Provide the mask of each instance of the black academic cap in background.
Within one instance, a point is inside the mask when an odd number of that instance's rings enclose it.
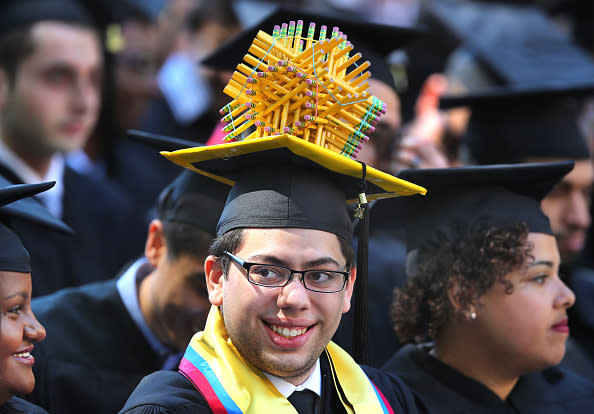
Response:
[[[156,134],[138,130],[126,130],[126,136],[131,139],[148,145],[158,151],[173,151],[186,148],[202,146],[202,143]]]
[[[0,190],[4,196],[0,200],[0,221],[13,217],[32,222],[59,232],[70,235],[74,233],[72,229],[59,219],[51,214],[39,201],[29,196],[42,192],[54,186],[55,182],[51,182],[29,185],[27,184],[15,185],[0,175]]]
[[[0,8],[0,35],[7,33],[15,29],[36,23],[40,21],[57,21],[93,27],[102,30],[110,24],[119,22],[130,16],[137,16],[149,20],[156,20],[161,9],[164,5],[162,0],[33,0],[4,0]]]
[[[441,108],[450,108],[460,106],[471,108],[471,115],[467,126],[463,144],[468,150],[469,161],[479,164],[514,163],[532,159],[561,158],[578,160],[587,159],[590,155],[585,136],[578,124],[580,108],[580,98],[594,93],[594,84],[588,84],[580,87],[558,88],[554,85],[540,88],[495,88],[462,96],[443,97],[440,101]]]
[[[562,162],[458,167],[439,169],[425,169],[403,170],[398,173],[398,177],[416,182],[429,190],[426,197],[415,196],[378,201],[373,207],[370,216],[370,225],[405,229],[407,249],[411,251],[421,247],[429,240],[435,240],[436,235],[440,233],[454,237],[457,231],[485,229],[494,226],[501,228],[507,228],[521,222],[526,223],[530,232],[552,234],[549,221],[540,208],[540,202],[558,181],[562,179],[573,167],[573,161]]]
[[[347,40],[353,44],[354,48],[350,55],[361,51],[362,58],[359,64],[366,60],[370,60],[372,76],[389,83],[393,87],[394,82],[390,74],[386,59],[390,53],[404,46],[424,32],[419,29],[375,23],[364,20],[359,16],[354,16],[348,13],[332,13],[325,9],[299,8],[282,5],[276,8],[257,23],[247,28],[202,60],[201,64],[214,69],[228,71],[233,71],[251,45],[254,39],[260,30],[272,34],[275,25],[303,20],[303,37],[307,36],[309,26],[312,22],[316,24],[316,40],[322,24],[327,26],[327,39],[331,36],[333,27],[338,27],[340,31],[347,35]]]
[[[195,226],[214,236],[216,232],[216,227],[225,204],[231,186],[225,184],[193,171],[185,170],[160,193],[157,203],[157,216],[160,220],[183,223]]]
[[[88,26],[94,25],[93,17],[86,8],[82,6],[80,2],[75,0],[5,0],[0,7],[0,36],[19,28],[36,23],[36,22],[49,20],[80,24]]]
[[[2,185],[0,189],[0,216],[3,222],[8,223],[11,216],[17,217],[61,231],[68,228],[65,224],[57,225],[58,220],[46,209],[34,200],[25,198],[47,190],[54,186],[55,182],[45,182],[47,183],[32,184]],[[0,224],[0,270],[24,273],[30,273],[31,271],[29,254],[16,234],[5,224]]]
[[[76,0],[87,8],[94,18],[98,26],[104,27],[112,23],[120,22],[128,18],[140,18],[149,21],[157,21],[159,15],[165,6],[165,0]]]
[[[500,85],[517,84],[523,86],[542,85],[544,80],[547,85],[555,85],[559,88],[567,88],[589,82],[594,84],[594,69],[591,60],[585,52],[574,45],[569,37],[561,33],[548,17],[544,11],[536,7],[461,1],[435,1],[429,3],[428,13],[441,25],[443,32],[447,33],[461,45],[471,51],[487,73]]]

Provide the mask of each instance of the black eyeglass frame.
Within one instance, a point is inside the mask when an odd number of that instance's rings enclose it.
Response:
[[[345,287],[349,277],[350,277],[350,270],[345,271],[325,270],[320,269],[312,270],[306,270],[298,271],[282,265],[248,262],[241,258],[227,251],[222,252],[234,262],[246,270],[246,276],[249,282],[255,285],[272,288],[283,287],[290,283],[294,274],[300,274],[300,280],[305,289],[319,293],[336,293],[342,291]],[[255,265],[262,266],[267,266],[285,269],[291,272],[285,284],[280,285],[267,285],[255,282],[250,277],[250,268]],[[316,290],[307,286],[304,279],[306,272],[327,272],[341,274],[343,277],[343,282],[339,290],[325,291]]]

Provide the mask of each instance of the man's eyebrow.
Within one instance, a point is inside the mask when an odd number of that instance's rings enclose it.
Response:
[[[288,267],[288,263],[274,256],[266,255],[258,255],[249,257],[246,261],[251,262],[255,262],[265,264],[270,264]],[[333,264],[340,268],[341,264],[333,258],[328,256],[326,257],[322,257],[305,263],[304,268],[313,267],[319,266],[327,264]]]

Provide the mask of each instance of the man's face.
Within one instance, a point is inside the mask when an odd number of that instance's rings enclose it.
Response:
[[[36,156],[47,156],[57,152],[68,152],[82,147],[95,125],[99,113],[102,56],[97,35],[89,29],[57,22],[41,22],[33,26],[31,35],[34,46],[33,53],[21,62],[12,81],[3,73],[2,117],[2,137],[18,152],[28,152],[35,151]]]
[[[273,288],[254,285],[248,281],[245,269],[231,261],[227,278],[222,277],[216,286],[209,285],[210,300],[214,305],[221,306],[225,325],[232,342],[245,359],[258,368],[273,375],[281,377],[294,384],[299,384],[309,376],[317,360],[336,331],[342,314],[350,309],[350,303],[355,275],[353,270],[346,286],[342,291],[334,293],[320,293],[306,290],[298,275],[294,275],[287,286]],[[242,246],[234,254],[249,262],[281,265],[297,270],[309,270],[316,269],[344,271],[346,264],[337,236],[324,231],[305,229],[246,229]]]
[[[583,249],[587,230],[591,223],[590,206],[592,187],[594,180],[594,169],[591,160],[576,161],[574,169],[564,177],[542,201],[542,210],[549,218],[553,232],[556,237],[563,265],[572,265]]]
[[[163,257],[153,275],[153,280],[151,285],[150,300],[154,319],[149,323],[163,343],[174,348],[179,351],[185,350],[193,335],[197,332],[203,330],[211,305],[209,301],[204,272],[204,256],[199,258],[185,253],[174,259]]]

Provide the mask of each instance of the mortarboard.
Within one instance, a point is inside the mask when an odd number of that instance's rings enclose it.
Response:
[[[494,88],[461,96],[442,97],[439,104],[443,108],[462,106],[470,107],[471,114],[467,127],[463,145],[467,147],[471,161],[480,164],[512,163],[521,162],[531,158],[551,158],[586,159],[590,156],[585,137],[578,124],[580,106],[576,99],[594,93],[594,84],[584,85],[561,89],[554,86],[537,88]]]
[[[421,29],[382,24],[369,21],[349,13],[331,13],[327,10],[308,8],[299,8],[283,5],[275,8],[258,22],[245,29],[202,60],[201,64],[214,69],[225,71],[233,71],[237,63],[237,58],[248,50],[259,29],[272,34],[275,25],[286,22],[302,20],[304,25],[304,33],[308,30],[308,24],[315,23],[317,27],[326,26],[329,35],[331,34],[333,27],[339,27],[342,32],[348,35],[347,39],[355,45],[355,51],[360,51],[366,59],[371,62],[373,77],[387,83],[394,88],[394,80],[386,59],[391,52],[406,45],[423,33]]]
[[[0,215],[5,219],[10,216],[14,215],[29,221],[62,231],[68,227],[64,225],[56,225],[57,219],[53,216],[44,208],[33,200],[28,204],[26,198],[46,190],[54,186],[55,182],[47,182],[38,184],[27,184],[7,185],[0,187]],[[17,235],[4,224],[0,224],[0,271],[9,271],[23,273],[31,273],[30,261],[30,257],[28,252]],[[20,203],[11,209],[7,209],[11,203]]]
[[[93,18],[79,1],[71,0],[8,0],[0,7],[1,11],[0,16],[0,35],[10,32],[18,28],[27,26],[37,22],[49,20],[80,24],[88,26],[95,24]]]
[[[438,233],[454,237],[458,231],[485,229],[494,226],[505,229],[521,222],[526,223],[530,232],[552,234],[548,219],[541,210],[540,202],[558,181],[573,168],[573,160],[549,163],[507,164],[430,169],[401,170],[397,175],[404,179],[413,181],[427,187],[429,191],[426,197],[417,196],[379,201],[372,208],[370,219],[370,226],[393,226],[405,229],[407,249],[410,252],[423,246],[429,241],[434,240]]]
[[[163,0],[142,1],[138,0],[111,0],[107,1],[87,0],[6,0],[0,8],[0,35],[7,33],[17,28],[33,24],[40,21],[57,21],[101,28],[105,28],[111,23],[118,22],[129,16],[139,16],[151,20],[156,20],[158,15],[164,4]]]
[[[458,44],[469,50],[480,63],[485,71],[494,78],[497,84],[504,85],[513,84],[525,87],[532,85],[537,88],[544,83],[549,89],[554,87],[562,89],[583,85],[585,82],[594,83],[594,66],[586,53],[574,45],[569,37],[561,33],[550,20],[544,11],[536,7],[512,5],[456,1],[430,2],[427,12],[441,27],[442,31],[457,40]]]
[[[184,170],[179,176],[160,193],[157,203],[157,216],[160,220],[178,222],[192,225],[198,227],[214,236],[218,222],[229,192],[230,186],[192,171]]]
[[[51,188],[55,184],[49,183],[43,183],[43,187],[35,188],[26,186],[22,187],[25,195],[18,196],[13,200],[4,202],[0,207],[0,221],[4,218],[17,217],[24,220],[29,221],[62,233],[70,235],[74,234],[73,230],[58,218],[50,214],[46,208],[37,200],[28,196],[33,195]],[[11,191],[17,194],[21,185],[17,186],[2,176],[0,176],[0,190],[5,190],[8,195]],[[28,191],[36,191],[30,195]],[[8,197],[1,200],[10,200]]]
[[[131,130],[126,130],[126,136],[131,139],[149,145],[159,151],[173,151],[186,148],[200,146],[203,144],[188,140],[161,135],[138,130]]]
[[[304,21],[291,19],[288,24],[278,21],[271,34],[258,30],[255,39],[249,39],[246,48],[229,55],[237,61],[247,51],[236,71],[224,92],[234,99],[221,110],[227,135],[225,144],[161,153],[172,161],[184,167],[233,186],[228,197],[217,227],[217,235],[238,228],[302,228],[320,230],[335,234],[350,244],[353,230],[353,217],[349,214],[347,203],[359,199],[358,211],[363,223],[367,222],[367,200],[425,193],[425,189],[355,161],[359,145],[368,138],[363,135],[385,110],[383,103],[366,92],[368,85],[362,82],[370,76],[365,66],[346,71],[360,56],[349,57],[350,47],[339,33],[341,26],[327,35],[320,26],[320,36],[316,37],[314,28],[307,31],[306,41],[300,42]],[[366,361],[366,327],[362,322],[366,316],[366,275],[367,245],[365,232],[359,239],[355,315],[358,320],[356,359]],[[249,127],[256,128],[247,137]]]

